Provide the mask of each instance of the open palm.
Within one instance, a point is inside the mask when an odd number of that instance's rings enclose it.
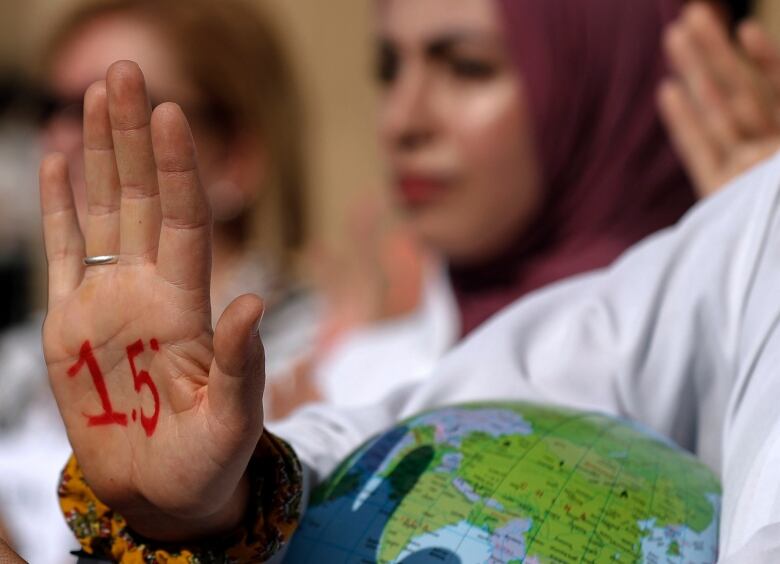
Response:
[[[119,62],[109,69],[106,81],[92,85],[85,96],[84,142],[88,208],[80,229],[63,156],[48,156],[41,166],[41,196],[49,278],[49,307],[44,329],[44,350],[51,383],[75,453],[96,496],[124,515],[139,532],[163,539],[210,532],[233,525],[241,513],[239,499],[247,497],[242,477],[262,430],[263,361],[261,344],[255,328],[263,306],[258,297],[244,296],[229,306],[212,335],[209,291],[211,240],[210,211],[198,178],[194,146],[186,120],[176,104],[164,104],[151,111],[140,69],[134,63]],[[85,256],[118,255],[116,264],[84,266]],[[165,519],[148,517],[163,512]]]

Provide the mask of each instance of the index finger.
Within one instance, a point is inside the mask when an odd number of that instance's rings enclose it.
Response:
[[[687,96],[685,90],[677,81],[668,79],[659,87],[658,100],[661,116],[675,148],[693,180],[699,197],[710,195],[719,186],[715,178],[721,158],[717,145],[707,132],[696,109]]]
[[[43,159],[40,169],[40,190],[42,219],[45,249],[48,266],[49,296],[50,306],[74,291],[81,282],[84,271],[83,259],[85,255],[84,239],[79,227],[69,176],[67,162],[62,154],[51,154]]]
[[[732,42],[723,23],[718,19],[712,8],[697,3],[690,7],[686,16],[689,21],[691,31],[696,39],[704,63],[708,66],[718,82],[725,90],[730,99],[734,114],[742,131],[751,135],[760,135],[766,131],[771,122],[771,115],[767,85],[753,70],[737,49],[737,45]]]
[[[739,41],[748,57],[756,64],[775,90],[775,98],[780,92],[780,46],[771,39],[766,32],[757,22],[748,20],[739,26],[738,33]]]

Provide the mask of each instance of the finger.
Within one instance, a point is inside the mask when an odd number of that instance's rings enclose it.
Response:
[[[214,336],[214,359],[209,376],[208,391],[209,406],[215,418],[226,428],[237,435],[244,435],[250,432],[259,432],[262,428],[262,399],[265,379],[264,364],[264,352],[258,326],[264,307],[262,300],[256,296],[249,294],[238,298],[231,303],[222,315],[217,325]]]
[[[166,103],[155,109],[152,119],[152,134],[163,217],[160,235],[157,268],[161,276],[173,284],[188,290],[201,290],[208,304],[211,263],[211,220],[208,199],[198,177],[195,147],[189,127],[183,112],[176,104]]]
[[[49,303],[54,304],[75,290],[81,282],[84,270],[83,259],[85,255],[84,241],[79,226],[69,179],[66,158],[60,154],[52,154],[43,159],[40,169],[40,187],[42,218],[45,248],[48,267],[49,293]]]
[[[691,105],[714,142],[718,144],[723,151],[727,150],[739,141],[739,134],[735,123],[735,119],[727,102],[727,94],[723,92],[709,71],[707,63],[703,59],[686,25],[675,24],[668,29],[665,38],[665,46],[669,59],[679,78],[680,84],[685,87]]]
[[[150,126],[151,110],[143,75],[137,64],[127,61],[119,61],[110,67],[107,74],[107,84],[109,111],[113,141],[121,190],[120,231],[120,248],[122,260],[130,262],[156,260],[161,216],[155,164],[152,147]]]
[[[674,80],[666,80],[659,89],[658,101],[661,115],[676,149],[694,183],[698,193],[702,197],[709,195],[717,188],[717,172],[719,167],[720,151],[704,127],[696,109],[682,86]]]
[[[740,44],[748,57],[757,65],[773,86],[776,92],[780,92],[780,47],[757,22],[749,20],[739,26],[737,33]]]
[[[686,19],[704,60],[727,96],[739,129],[744,135],[755,136],[765,134],[770,123],[772,109],[768,97],[769,84],[754,71],[729,37],[725,24],[720,20],[712,7],[698,3],[691,6],[686,12]]]
[[[89,256],[117,254],[119,250],[119,226],[120,188],[112,137],[112,131],[108,111],[108,101],[105,81],[100,81],[90,86],[84,96],[84,156],[87,202],[87,215],[85,225],[86,250]]]
[[[683,24],[689,32],[701,51],[702,59],[723,85],[730,85],[732,80],[746,78],[747,74],[746,67],[730,38],[724,21],[719,17],[713,6],[700,2],[695,2],[685,9],[683,17]]]

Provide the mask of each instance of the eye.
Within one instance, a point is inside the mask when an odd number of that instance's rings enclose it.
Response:
[[[497,70],[496,65],[489,61],[475,58],[459,56],[453,56],[448,62],[451,71],[456,77],[467,80],[486,80],[491,78],[496,74]]]
[[[381,85],[388,85],[393,83],[398,75],[399,65],[399,58],[396,49],[391,45],[387,43],[382,43],[379,48],[376,64],[376,76]]]

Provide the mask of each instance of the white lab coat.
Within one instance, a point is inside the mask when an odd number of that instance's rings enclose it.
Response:
[[[270,429],[289,441],[317,481],[364,440],[403,418],[432,407],[478,400],[528,400],[601,411],[632,418],[668,436],[695,453],[720,476],[724,489],[719,553],[723,562],[780,562],[780,274],[780,156],[773,157],[688,213],[677,225],[652,236],[629,250],[610,268],[563,282],[523,298],[486,324],[444,358],[429,377],[400,389],[371,407],[351,410],[325,405],[306,408]]]
[[[314,377],[324,403],[344,407],[356,407],[374,404],[400,387],[422,381],[429,376],[443,356],[457,343],[461,333],[459,314],[453,293],[444,268],[440,265],[433,265],[426,271],[420,304],[413,312],[402,317],[377,323],[354,331],[341,340],[316,367]]]

